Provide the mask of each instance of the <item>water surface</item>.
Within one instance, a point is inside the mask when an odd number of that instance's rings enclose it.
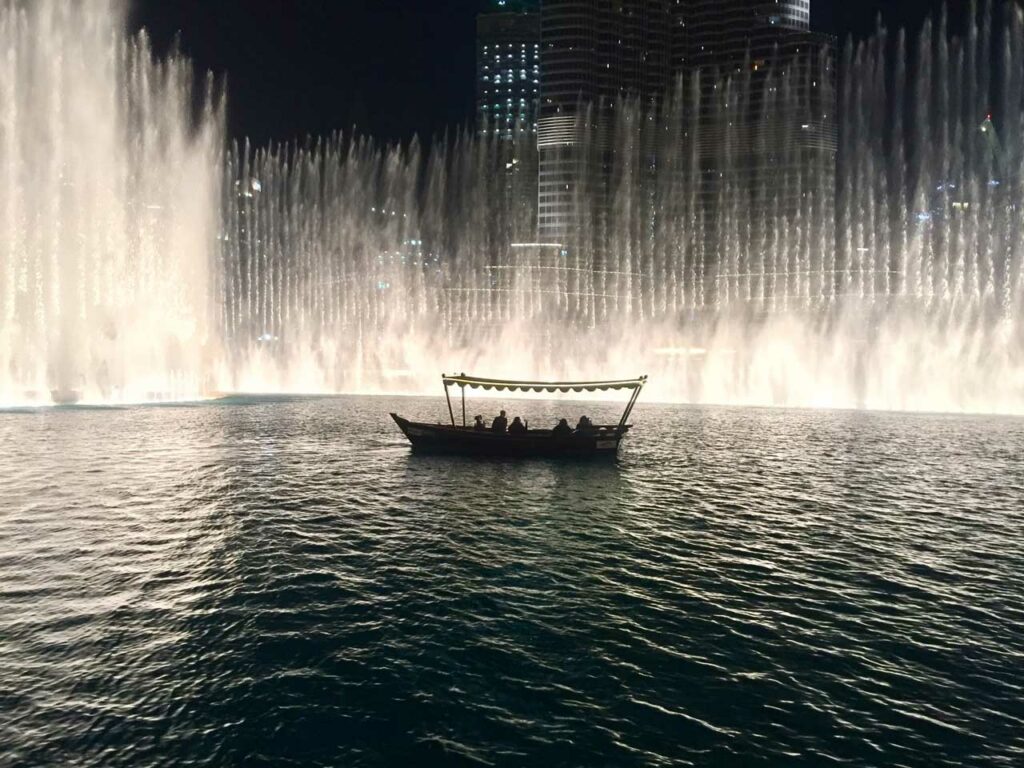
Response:
[[[618,464],[467,460],[412,456],[386,411],[439,420],[447,414],[442,399],[244,398],[192,406],[0,412],[0,765],[695,765],[1008,766],[1024,764],[1024,469],[1024,420],[874,413],[639,406]],[[536,402],[517,406],[538,424],[558,412],[610,417],[616,407]],[[498,407],[491,401],[471,404],[471,413]]]

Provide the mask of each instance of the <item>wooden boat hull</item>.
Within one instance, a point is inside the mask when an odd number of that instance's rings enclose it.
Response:
[[[413,422],[391,412],[393,419],[416,451],[476,456],[557,457],[615,457],[625,430],[600,430],[594,435],[572,435],[564,437],[554,437],[549,430],[533,430],[520,435],[475,430],[471,428]]]

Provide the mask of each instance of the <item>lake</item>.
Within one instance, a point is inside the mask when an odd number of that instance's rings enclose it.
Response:
[[[967,416],[639,405],[617,462],[494,461],[413,455],[387,411],[432,421],[447,418],[444,399],[239,397],[177,406],[19,410],[0,412],[0,764],[102,766],[335,765],[754,766],[1020,766],[1024,759],[1024,419]],[[616,404],[472,400],[470,414],[504,408],[549,426],[557,415],[617,418]]]

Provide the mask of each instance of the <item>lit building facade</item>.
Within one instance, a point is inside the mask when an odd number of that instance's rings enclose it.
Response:
[[[672,80],[673,66],[683,53],[676,39],[684,32],[674,0],[543,0],[541,7],[541,98],[538,128],[539,175],[538,188],[538,237],[545,241],[565,242],[580,231],[584,217],[598,222],[607,211],[610,197],[606,169],[610,164],[613,147],[605,145],[617,102],[624,98],[637,99],[642,109],[653,108]]]
[[[701,68],[718,67],[743,61],[748,52],[767,52],[791,32],[808,32],[810,28],[810,0],[683,0],[677,4],[684,16],[690,50],[688,65]]]
[[[538,3],[512,0],[490,0],[487,9],[477,17],[477,125],[480,133],[492,133],[511,140],[518,131],[536,133],[537,115],[540,93],[540,25]]]
[[[513,211],[514,239],[532,239],[536,228],[537,174],[536,138],[540,92],[540,25],[539,0],[488,0],[485,9],[477,18],[477,130],[479,135],[494,142],[496,172],[502,175],[506,207]]]
[[[722,242],[717,231],[723,204],[739,202],[752,222],[751,243],[771,241],[781,227],[793,228],[795,220],[827,222],[828,231],[807,233],[825,249],[834,250],[835,175],[838,140],[836,114],[836,68],[834,39],[810,30],[810,0],[683,0],[687,67],[701,72],[700,126],[701,198],[707,221],[707,246],[712,255]],[[712,295],[717,295],[716,286],[707,286]],[[815,276],[820,284],[831,278]]]
[[[656,113],[661,100],[683,76],[699,80],[701,91],[685,119],[697,118],[700,173],[698,188],[709,263],[714,267],[725,205],[747,212],[753,222],[750,243],[771,241],[771,226],[784,226],[803,212],[804,220],[833,221],[837,132],[835,116],[835,53],[832,38],[810,31],[811,0],[545,0],[527,7],[496,7],[480,18],[479,91],[480,130],[512,138],[516,125],[536,127],[536,155],[506,166],[535,172],[536,241],[590,247],[598,269],[604,245],[603,222],[610,220],[617,151],[639,149],[641,173],[649,174],[654,185],[661,164],[654,148],[630,146],[629,129],[620,117],[625,99],[639,108],[638,117]],[[834,229],[812,235],[828,249],[834,246]],[[527,34],[538,35],[537,59],[530,59]],[[667,209],[655,215],[675,216]],[[728,98],[741,91],[743,99]]]

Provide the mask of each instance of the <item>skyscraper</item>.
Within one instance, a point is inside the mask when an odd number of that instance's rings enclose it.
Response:
[[[540,84],[540,21],[538,0],[488,0],[484,9],[477,18],[477,131],[481,137],[494,142],[496,173],[502,174],[506,206],[516,211],[517,231],[512,235],[517,239],[532,239],[536,228],[537,174],[536,138]]]
[[[540,24],[538,3],[524,0],[490,0],[485,11],[477,16],[477,124],[480,132],[488,132],[511,139],[517,130],[534,133],[536,129],[540,86]]]
[[[827,231],[804,232],[824,249],[834,249],[834,207],[837,136],[835,93],[836,66],[834,41],[828,36],[810,31],[810,0],[690,0],[684,4],[687,67],[700,72],[700,116],[701,198],[706,219],[707,247],[712,260],[722,241],[718,234],[722,206],[739,202],[750,221],[748,250],[755,250],[779,236],[780,230],[813,221],[826,223]],[[796,275],[782,269],[773,290],[785,293]],[[706,288],[718,301],[728,300],[717,285]],[[814,283],[822,285],[832,277],[818,274]]]
[[[693,67],[720,67],[742,62],[747,54],[768,53],[781,42],[785,42],[788,33],[810,31],[810,0],[684,0],[676,5],[684,10],[690,46],[689,65]]]
[[[539,169],[538,233],[541,240],[563,241],[579,227],[583,198],[598,219],[609,202],[608,180],[601,167],[608,165],[610,147],[601,145],[617,104],[628,98],[637,100],[642,109],[650,107],[662,96],[671,81],[673,53],[679,50],[672,37],[683,28],[674,23],[673,0],[543,0],[541,7],[541,99],[538,132]]]
[[[712,90],[725,78],[736,79],[749,76],[752,82],[751,97],[746,114],[734,115],[731,119],[765,122],[761,110],[766,89],[774,86],[768,81],[785,77],[792,89],[792,104],[813,101],[813,91],[819,89],[824,93],[828,84],[812,76],[809,80],[800,76],[808,74],[817,75],[819,69],[831,80],[835,74],[833,41],[829,36],[810,32],[810,0],[683,0],[687,44],[686,62],[689,69],[702,71],[705,90]],[[834,133],[834,119],[830,114],[828,119]],[[712,105],[712,100],[705,100],[705,107]]]
[[[508,142],[496,160],[506,175],[509,204],[532,212],[535,230],[515,233],[518,240],[560,244],[589,253],[598,271],[609,247],[603,231],[613,225],[613,207],[626,165],[642,196],[680,170],[660,154],[668,145],[649,143],[656,131],[643,131],[637,121],[669,121],[663,100],[683,78],[686,85],[684,153],[696,152],[700,165],[684,184],[700,199],[698,225],[706,264],[704,294],[712,304],[722,296],[716,283],[726,268],[719,257],[727,211],[741,210],[750,222],[746,244],[730,243],[731,251],[764,249],[779,228],[798,228],[826,249],[833,248],[834,232],[806,232],[806,222],[831,222],[834,205],[836,139],[834,46],[830,38],[810,31],[810,0],[492,0],[478,22],[478,127],[482,135]],[[649,214],[662,221],[678,215],[670,199]],[[786,292],[784,279],[770,290]]]

